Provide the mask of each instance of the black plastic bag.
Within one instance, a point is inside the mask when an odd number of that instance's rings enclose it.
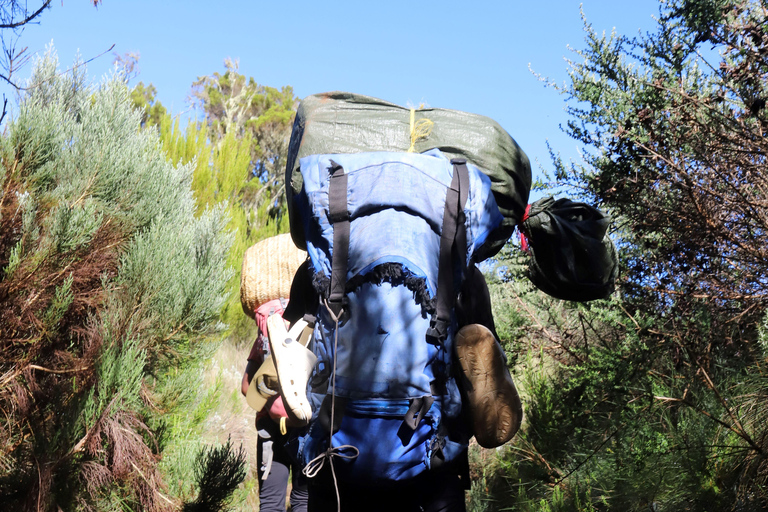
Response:
[[[584,203],[548,197],[531,204],[520,227],[527,243],[530,254],[529,277],[535,286],[549,295],[559,299],[583,302],[607,297],[613,292],[618,272],[618,259],[615,247],[607,234],[611,218],[596,208]]]

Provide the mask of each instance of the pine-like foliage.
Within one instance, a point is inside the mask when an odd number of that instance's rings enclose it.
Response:
[[[167,510],[176,508],[192,490],[192,465],[165,455],[184,451],[178,432],[201,422],[201,365],[216,346],[211,337],[220,330],[219,313],[226,299],[225,286],[231,275],[225,263],[231,238],[223,206],[198,212],[191,191],[192,165],[172,165],[164,154],[156,131],[140,130],[141,114],[132,107],[128,88],[118,76],[94,88],[86,84],[83,65],[66,74],[58,74],[56,57],[52,51],[36,65],[18,114],[2,139],[0,174],[0,410],[0,510]]]
[[[247,248],[262,239],[288,231],[288,216],[274,218],[269,215],[270,205],[267,201],[257,199],[272,193],[268,185],[251,176],[251,149],[254,143],[248,132],[239,139],[234,131],[226,133],[222,138],[211,141],[210,130],[205,124],[190,122],[184,130],[180,129],[178,121],[172,121],[171,116],[163,116],[158,128],[165,152],[171,162],[189,165],[193,168],[192,187],[198,214],[214,204],[226,209],[229,219],[227,229],[232,233],[233,241],[226,263],[234,273],[228,283],[228,298],[222,311],[222,321],[229,326],[231,335],[237,340],[247,337],[254,324],[242,311],[240,303],[240,274],[243,256]],[[253,209],[252,204],[260,204],[259,209]]]
[[[570,83],[561,89],[568,98],[568,133],[584,145],[584,162],[568,167],[555,159],[557,184],[611,211],[616,224],[614,235],[622,252],[621,292],[610,300],[581,305],[558,302],[520,288],[519,283],[503,283],[510,322],[527,319],[516,340],[532,348],[521,379],[526,397],[526,423],[503,464],[493,497],[502,508],[513,504],[516,510],[564,511],[589,510],[761,511],[768,509],[768,445],[765,330],[768,229],[768,200],[766,183],[768,68],[768,9],[764,0],[671,0],[662,2],[657,30],[634,38],[597,34],[586,23],[586,47],[571,64]]]
[[[239,483],[243,481],[246,475],[246,454],[242,447],[237,450],[233,449],[232,443],[229,439],[225,444],[219,447],[213,447],[203,448],[198,455],[195,468],[196,480],[199,489],[199,493],[195,501],[185,504],[182,512],[217,512],[222,511]]]

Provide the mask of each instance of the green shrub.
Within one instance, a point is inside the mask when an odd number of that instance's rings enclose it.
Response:
[[[223,327],[219,314],[227,298],[226,285],[233,274],[226,264],[233,237],[226,228],[229,221],[225,205],[198,209],[191,190],[193,165],[169,163],[156,131],[139,129],[142,115],[132,107],[129,90],[120,77],[113,77],[94,87],[86,84],[84,65],[59,75],[56,55],[51,51],[37,62],[17,116],[3,137],[0,187],[0,410],[0,508],[11,510],[173,510],[194,493],[193,464],[175,465],[163,455],[180,452],[180,445],[202,446],[202,440],[193,430],[205,413],[192,413],[210,397],[200,385],[201,368],[217,346]],[[168,476],[186,483],[169,485]]]

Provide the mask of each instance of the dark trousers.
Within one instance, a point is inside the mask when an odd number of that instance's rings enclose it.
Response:
[[[258,433],[258,444],[257,461],[258,465],[260,512],[286,512],[286,491],[290,472],[293,470],[290,498],[291,510],[295,512],[307,512],[308,491],[306,478],[302,475],[301,470],[293,461],[284,447],[286,439],[279,431],[279,427],[270,418],[263,418],[257,423]]]
[[[339,493],[342,512],[465,512],[465,483],[458,474],[445,472],[435,473],[428,473],[407,482],[399,482],[384,486],[370,486],[352,485],[339,482]],[[337,512],[337,503],[334,483],[327,464],[317,477],[309,480],[309,512]]]

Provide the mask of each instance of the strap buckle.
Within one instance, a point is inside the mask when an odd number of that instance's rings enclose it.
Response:
[[[438,344],[443,341],[447,338],[448,330],[448,322],[444,320],[437,318],[433,318],[430,322],[430,327],[427,329],[426,336],[435,340],[432,344]]]

